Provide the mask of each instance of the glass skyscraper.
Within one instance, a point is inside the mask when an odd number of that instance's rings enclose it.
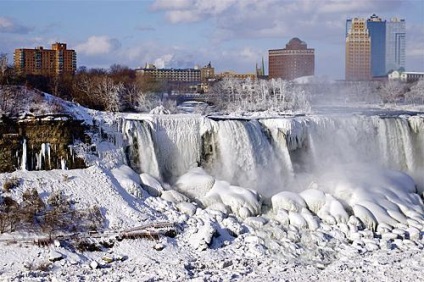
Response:
[[[389,22],[386,23],[386,58],[385,62],[386,66],[386,72],[397,70],[405,71],[405,49],[406,33],[405,20],[403,19],[392,18]]]
[[[386,75],[387,73],[385,65],[386,65],[386,21],[382,21],[382,19],[373,14],[367,21],[367,26],[371,39],[371,77],[377,77]]]
[[[366,27],[371,41],[370,48],[370,71],[371,77],[379,77],[387,75],[390,72],[394,70],[405,70],[405,20],[394,18],[389,21],[383,20],[374,14],[366,21]],[[346,19],[346,30],[345,34],[347,40],[352,27],[352,19]],[[354,52],[364,52],[364,50],[357,48],[352,51]],[[346,65],[348,65],[349,61],[346,61]]]

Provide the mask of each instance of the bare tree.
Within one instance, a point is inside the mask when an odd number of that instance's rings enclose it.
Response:
[[[2,76],[4,76],[8,67],[8,65],[7,54],[3,53],[0,53],[0,72]]]
[[[19,94],[21,90],[17,87],[11,86],[2,86],[4,87],[0,87],[0,112],[7,114],[10,116],[13,116],[18,114],[19,108],[18,104],[20,100],[19,98]]]

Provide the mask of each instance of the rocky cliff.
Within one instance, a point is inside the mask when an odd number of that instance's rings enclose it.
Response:
[[[62,114],[57,115],[33,116],[27,116],[17,119],[11,119],[4,116],[0,119],[0,172],[10,172],[18,169],[37,170],[44,170],[66,168],[72,169],[85,167],[84,161],[73,154],[72,145],[76,142],[83,142],[88,143],[89,139],[85,132],[86,128],[81,121],[75,120],[71,116]]]

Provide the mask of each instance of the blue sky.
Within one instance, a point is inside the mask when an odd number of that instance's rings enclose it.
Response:
[[[267,69],[268,50],[282,48],[293,37],[298,37],[307,43],[309,48],[315,48],[316,56],[316,75],[337,78],[344,78],[344,44],[345,20],[349,17],[368,17],[374,13],[387,20],[392,17],[405,18],[407,26],[407,71],[424,71],[424,0],[270,0],[132,0],[91,0],[86,1],[70,0],[0,0],[0,53],[7,53],[11,62],[15,48],[33,48],[37,46],[49,47],[53,42],[67,42],[68,48],[77,50],[78,66],[107,68],[114,63],[121,64],[134,68],[143,66],[147,63],[154,63],[159,67],[192,67],[196,65],[206,65],[210,60],[217,72],[231,70],[244,73],[254,72],[255,66],[264,57]]]

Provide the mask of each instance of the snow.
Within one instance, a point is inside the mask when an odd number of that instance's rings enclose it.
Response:
[[[17,171],[12,174],[23,179],[23,184],[14,191],[14,196],[27,187],[36,187],[45,196],[53,189],[61,189],[75,200],[79,206],[101,205],[107,220],[107,229],[118,230],[143,224],[164,221],[180,222],[184,230],[174,239],[164,237],[159,240],[163,250],[157,251],[157,242],[143,239],[117,241],[112,248],[94,252],[76,252],[64,246],[37,247],[30,243],[17,244],[2,242],[0,250],[2,279],[29,281],[46,279],[71,281],[78,280],[94,281],[99,279],[116,280],[147,280],[151,279],[178,280],[201,279],[210,281],[223,279],[239,281],[277,280],[283,277],[292,280],[303,280],[312,278],[322,281],[344,281],[348,279],[364,279],[373,281],[390,276],[393,280],[409,279],[417,281],[423,279],[422,254],[422,230],[408,228],[412,245],[406,239],[395,241],[400,236],[390,231],[391,240],[386,236],[380,239],[371,237],[370,241],[359,248],[343,239],[324,239],[338,229],[337,225],[330,226],[330,232],[325,231],[313,216],[307,217],[305,211],[291,212],[289,216],[290,223],[281,226],[273,224],[272,217],[267,220],[248,217],[246,221],[234,216],[223,218],[207,209],[192,214],[194,205],[187,202],[181,206],[170,205],[160,198],[148,196],[141,199],[130,194],[118,182],[114,182],[115,175],[93,165],[87,169],[66,171],[69,180],[63,181],[63,170],[29,172]],[[37,270],[46,260],[60,255],[64,258],[52,263],[48,271]],[[102,260],[106,256],[113,258],[112,262],[107,263]],[[186,217],[183,221],[179,221],[184,213]],[[379,246],[386,241],[385,249]],[[9,238],[4,233],[0,239]],[[222,189],[228,189],[229,185],[223,185]],[[315,236],[315,241],[310,241],[311,236]],[[270,247],[277,243],[276,250]],[[309,224],[312,218],[316,224]],[[125,256],[127,260],[118,260]],[[20,234],[13,234],[14,239]]]
[[[424,209],[420,176],[423,166],[423,117],[405,115],[388,118],[374,115],[280,117],[239,120],[213,120],[197,115],[116,115],[91,111],[70,104],[68,109],[91,124],[97,124],[108,138],[94,138],[97,156],[85,155],[89,168],[72,170],[31,171],[21,170],[0,175],[0,185],[13,176],[21,180],[19,186],[1,195],[19,199],[25,189],[35,188],[44,200],[54,191],[61,191],[74,202],[77,209],[98,206],[105,220],[98,237],[89,237],[93,243],[112,241],[113,247],[102,247],[96,251],[79,251],[64,239],[43,247],[32,242],[43,235],[20,231],[0,234],[0,277],[7,281],[102,281],[157,281],[267,281],[292,280],[339,281],[354,280],[373,281],[392,280],[419,281],[424,279],[422,251],[424,247]],[[140,230],[150,232],[151,238],[116,240],[116,235]],[[152,234],[160,228],[154,225],[175,228],[175,237],[162,235],[155,239]],[[137,144],[138,148],[133,150],[133,163],[126,160],[124,147]],[[209,160],[204,160],[205,149],[210,149]]]

